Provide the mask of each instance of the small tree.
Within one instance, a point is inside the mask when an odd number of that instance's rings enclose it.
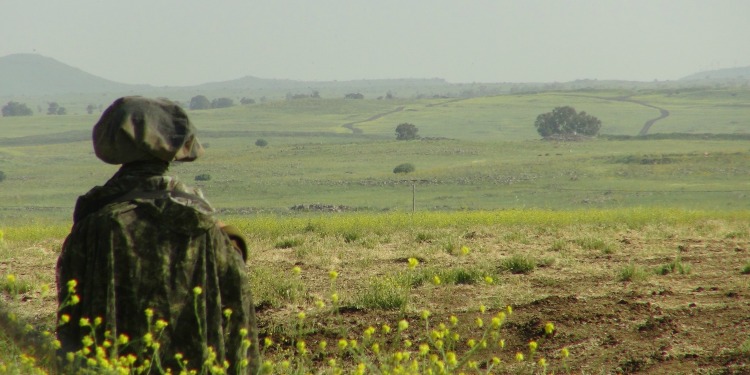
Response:
[[[404,163],[399,165],[394,168],[393,173],[398,174],[403,174],[410,173],[415,171],[415,168],[413,164],[409,163]]]
[[[402,123],[397,126],[395,132],[396,130],[396,140],[411,140],[419,138],[417,134],[419,129],[414,125],[410,123]]]
[[[211,103],[208,98],[203,95],[198,95],[193,97],[192,97],[189,105],[189,109],[194,110],[199,110],[210,109],[211,107]]]
[[[213,108],[225,108],[232,107],[234,104],[233,100],[229,98],[223,97],[215,99],[214,99],[211,104],[212,109]]]
[[[93,113],[96,108],[96,106],[92,104],[88,104],[86,108],[86,110],[89,115]]]
[[[251,98],[244,97],[242,98],[241,98],[240,102],[242,105],[246,105],[255,104],[256,102],[255,100]]]
[[[65,107],[60,106],[57,102],[50,102],[48,105],[48,109],[47,114],[50,115],[65,115],[67,111]]]
[[[11,101],[6,104],[6,105],[2,107],[2,114],[4,117],[15,116],[29,116],[33,115],[33,111],[25,104]]]
[[[582,111],[578,112],[572,107],[566,106],[564,107],[557,107],[551,112],[540,114],[535,121],[535,126],[538,132],[542,137],[567,136],[583,135],[588,136],[597,136],[601,126],[601,121],[596,117],[589,115]]]
[[[259,147],[264,147],[268,145],[268,142],[266,140],[262,139],[258,139],[257,141],[256,139],[255,145]]]

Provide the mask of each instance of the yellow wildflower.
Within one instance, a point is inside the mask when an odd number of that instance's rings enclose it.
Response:
[[[410,269],[415,269],[419,263],[419,261],[415,258],[411,257],[413,258],[408,258],[409,268]]]
[[[408,321],[404,320],[400,320],[398,324],[398,328],[399,332],[403,331],[407,329],[408,329],[409,325]]]
[[[554,324],[551,322],[547,322],[544,327],[545,333],[548,335],[552,334],[554,332],[555,328]]]

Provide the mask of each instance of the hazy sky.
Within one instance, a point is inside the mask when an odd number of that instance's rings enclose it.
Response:
[[[115,82],[178,86],[228,80],[248,76],[316,81],[391,78],[443,78],[451,82],[563,82],[577,79],[674,80],[699,71],[750,65],[750,0],[419,0],[215,0],[64,0],[0,0],[0,56],[17,53],[38,53]]]

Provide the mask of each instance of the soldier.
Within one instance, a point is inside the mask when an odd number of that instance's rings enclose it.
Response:
[[[121,356],[131,354],[138,358],[137,365],[149,358],[152,365],[178,373],[182,366],[200,372],[207,363],[221,366],[228,362],[228,373],[256,373],[259,360],[255,312],[246,272],[247,247],[243,236],[236,228],[222,224],[212,216],[214,210],[199,191],[182,184],[177,178],[164,175],[172,161],[193,161],[203,153],[194,128],[183,109],[168,100],[137,97],[125,97],[117,100],[105,111],[93,130],[93,146],[97,157],[107,163],[123,165],[104,186],[95,187],[77,200],[72,230],[65,241],[57,264],[58,310],[58,337],[64,366],[75,367],[82,358],[81,351],[92,338],[100,347],[105,339],[111,343],[110,352]]]

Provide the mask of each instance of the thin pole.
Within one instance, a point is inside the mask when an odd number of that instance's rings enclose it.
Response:
[[[412,211],[414,214],[415,210],[415,183],[413,183],[412,186]]]

